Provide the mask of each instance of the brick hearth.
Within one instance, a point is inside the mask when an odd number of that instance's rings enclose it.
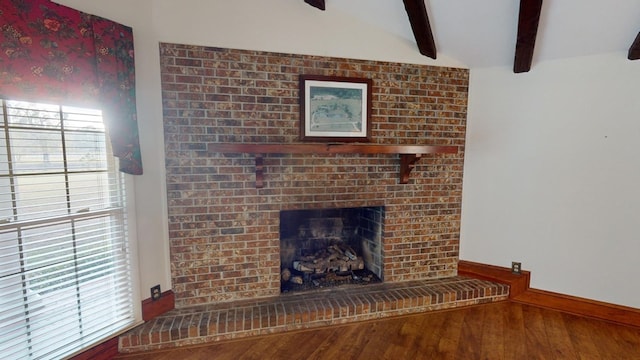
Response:
[[[508,299],[509,286],[486,281],[457,276],[449,278],[331,289],[320,292],[308,292],[300,294],[285,294],[277,297],[193,306],[175,309],[144,324],[121,336],[119,340],[120,352],[126,353],[201,344],[208,342],[339,324],[477,304]]]

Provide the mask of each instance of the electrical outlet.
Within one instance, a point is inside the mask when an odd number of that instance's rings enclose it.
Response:
[[[521,274],[521,262],[512,262],[511,269],[513,274]]]
[[[153,301],[157,300],[161,297],[162,293],[161,292],[161,288],[159,284],[158,285],[151,287],[150,291],[151,293],[151,298]]]

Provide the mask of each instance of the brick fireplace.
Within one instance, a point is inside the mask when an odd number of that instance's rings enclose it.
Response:
[[[280,294],[281,278],[280,211],[331,208],[385,207],[385,218],[381,248],[381,277],[387,283],[440,279],[456,275],[457,271],[468,80],[468,70],[419,65],[171,44],[162,43],[160,47],[161,59],[172,283],[177,307],[271,297]],[[418,161],[407,184],[399,184],[400,161],[395,154],[270,154],[264,156],[264,188],[255,188],[255,154],[214,152],[207,148],[212,143],[299,144],[298,78],[300,74],[330,75],[373,79],[371,141],[376,144],[399,145],[455,145],[460,150],[455,154],[428,154]]]
[[[120,352],[162,349],[256,335],[333,325],[508,299],[509,286],[457,275],[468,78],[468,70],[406,64],[170,44],[160,44],[161,59],[172,281],[176,299],[176,308],[120,336]],[[406,157],[397,154],[377,153],[239,153],[219,144],[299,144],[298,78],[300,74],[341,76],[373,79],[371,141],[378,145],[429,145],[456,146],[458,153],[424,155],[411,172],[407,183],[400,183],[399,173]],[[349,286],[294,293],[280,293],[283,267],[290,261],[283,258],[290,244],[280,242],[282,228],[287,238],[297,231],[312,233],[305,241],[357,232],[372,232],[359,239],[363,258],[380,258],[370,266],[385,282],[363,286]],[[336,209],[358,209],[355,222]],[[359,217],[359,211],[378,213],[380,218]],[[304,214],[302,224],[291,225],[293,217]],[[263,187],[255,187],[259,169]],[[357,243],[348,243],[343,249],[358,248]]]

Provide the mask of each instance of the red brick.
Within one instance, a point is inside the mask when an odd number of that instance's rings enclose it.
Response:
[[[166,142],[167,185],[169,190],[169,221],[172,261],[180,261],[180,266],[172,266],[173,283],[198,288],[203,280],[227,279],[241,282],[244,286],[224,285],[226,292],[204,290],[200,295],[183,287],[176,294],[176,305],[233,300],[277,293],[279,272],[278,211],[285,209],[386,205],[384,279],[391,282],[455,275],[455,265],[445,265],[457,257],[458,251],[468,80],[468,70],[418,65],[180,45],[161,44],[161,56]],[[408,184],[398,184],[398,159],[391,155],[367,156],[265,155],[265,188],[255,190],[255,163],[251,155],[203,153],[202,143],[219,142],[299,143],[298,74],[326,74],[374,79],[372,110],[372,142],[382,144],[454,144],[460,146],[460,154],[426,156],[416,164]],[[189,244],[225,244],[225,251],[210,251],[199,246],[197,254]],[[421,264],[403,268],[402,261]],[[261,274],[274,281],[263,281],[256,274]],[[195,160],[206,161],[196,166],[192,165]],[[245,264],[240,272],[233,266]],[[188,277],[195,273],[199,274],[197,280]],[[428,258],[439,262],[427,265]]]

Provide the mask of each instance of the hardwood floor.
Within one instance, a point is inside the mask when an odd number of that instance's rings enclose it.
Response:
[[[216,343],[211,345],[127,355],[123,354],[116,359],[138,360],[265,359],[466,359],[640,359],[640,328],[628,327],[522,304],[505,301],[471,307],[309,330],[271,335]]]

